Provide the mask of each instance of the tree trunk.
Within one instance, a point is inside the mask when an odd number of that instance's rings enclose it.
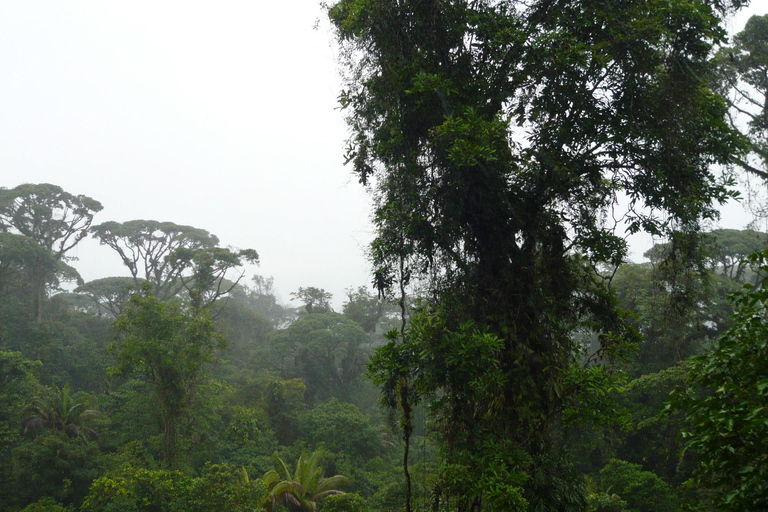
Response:
[[[38,323],[42,322],[42,311],[45,298],[45,288],[46,284],[45,273],[38,263],[33,270],[32,283],[33,290],[32,291],[33,313],[35,321]]]
[[[411,512],[412,489],[411,480],[408,467],[408,463],[410,444],[410,440],[413,429],[411,420],[412,414],[412,409],[408,397],[408,393],[409,387],[407,381],[404,380],[400,386],[400,395],[402,410],[403,411],[402,422],[404,444],[403,468],[406,481],[406,507],[405,512]]]
[[[178,428],[178,423],[173,415],[169,415],[164,418],[163,435],[163,456],[165,466],[169,469],[175,469],[177,466],[177,454]]]

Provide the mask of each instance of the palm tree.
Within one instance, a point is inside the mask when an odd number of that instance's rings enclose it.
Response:
[[[337,494],[345,494],[337,488],[350,483],[347,477],[337,475],[323,479],[320,464],[322,453],[316,450],[310,457],[305,459],[303,455],[299,457],[294,475],[292,476],[285,462],[275,454],[274,458],[279,470],[269,470],[262,478],[269,492],[267,499],[263,505],[267,512],[273,512],[278,503],[283,503],[291,512],[316,512],[318,502],[327,496]]]
[[[54,382],[46,394],[42,395],[34,395],[30,397],[30,401],[26,408],[22,422],[25,432],[42,428],[50,428],[61,431],[72,437],[78,437],[84,440],[89,436],[98,436],[95,430],[87,426],[88,421],[101,415],[98,411],[86,408],[85,400],[77,393],[72,395],[68,385],[58,388]]]

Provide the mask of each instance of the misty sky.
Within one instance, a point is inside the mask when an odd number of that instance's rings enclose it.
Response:
[[[319,286],[335,294],[334,306],[340,308],[346,288],[371,282],[364,251],[372,235],[369,220],[370,201],[342,161],[346,131],[336,100],[340,88],[333,40],[318,0],[265,1],[78,1],[0,0],[0,186],[13,187],[21,183],[55,183],[71,193],[92,196],[105,206],[94,222],[153,219],[204,228],[221,238],[222,245],[257,249],[262,265],[248,272],[273,277],[283,303],[300,286]],[[127,273],[116,254],[90,239],[79,245],[75,266],[86,280]],[[749,219],[739,207],[730,209],[723,225],[741,228]],[[732,22],[733,30],[740,30],[750,14],[763,14],[755,6]]]

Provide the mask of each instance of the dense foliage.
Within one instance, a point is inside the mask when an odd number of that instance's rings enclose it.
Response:
[[[764,287],[765,277],[758,288],[748,284],[734,295],[736,309],[734,325],[706,352],[691,359],[686,391],[673,395],[673,403],[685,409],[688,423],[683,432],[687,448],[696,451],[701,459],[698,476],[711,484],[717,491],[724,508],[735,510],[763,510],[768,506],[768,290]],[[768,251],[753,254],[749,260],[764,272],[768,272]]]
[[[627,254],[617,215],[629,232],[643,231],[671,239],[673,254],[694,239],[702,222],[716,217],[715,204],[730,197],[726,184],[711,170],[714,164],[726,164],[743,142],[726,124],[727,103],[710,87],[715,77],[710,59],[714,46],[725,41],[720,17],[729,6],[718,2],[666,0],[617,2],[397,1],[339,0],[329,10],[342,49],[347,83],[340,97],[352,132],[347,156],[362,183],[374,188],[376,237],[371,246],[376,285],[382,293],[393,291],[403,297],[412,283],[425,290],[424,307],[414,310],[409,327],[376,354],[370,369],[388,407],[399,412],[407,452],[414,405],[426,400],[439,438],[444,466],[434,492],[459,499],[458,510],[504,510],[529,506],[539,510],[575,510],[583,507],[577,483],[561,450],[561,413],[581,385],[577,374],[596,362],[610,362],[622,345],[635,341],[634,331],[609,288],[605,268],[621,265]],[[477,481],[496,480],[506,498],[496,503],[497,494],[455,479],[456,464]],[[583,333],[597,340],[591,354],[583,352]],[[514,503],[505,500],[516,492],[522,497]],[[501,454],[501,469],[490,462]],[[682,347],[675,354],[679,360],[689,348]]]
[[[768,234],[753,230],[704,229],[733,191],[715,164],[759,165],[767,126],[753,115],[745,133],[738,133],[741,103],[728,95],[747,84],[761,94],[765,17],[756,17],[728,46],[722,18],[743,2],[707,0],[532,0],[338,0],[327,8],[341,46],[346,85],[340,99],[352,129],[348,157],[359,179],[374,195],[373,289],[351,286],[341,309],[325,289],[304,285],[291,294],[302,306],[281,305],[271,277],[244,278],[244,266],[258,263],[257,251],[221,246],[218,236],[197,227],[155,220],[92,223],[102,204],[47,183],[0,188],[0,509],[11,512],[138,511],[288,511],[407,512],[764,510],[768,501],[766,331]],[[71,250],[90,233],[124,264],[126,274],[81,282]],[[628,263],[625,231],[655,234],[657,241],[642,263]]]

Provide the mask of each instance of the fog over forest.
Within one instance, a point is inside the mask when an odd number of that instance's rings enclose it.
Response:
[[[768,511],[768,14],[764,5],[746,0],[298,0],[294,2],[134,2],[33,0],[0,4],[0,263],[0,511],[17,512],[658,512]]]
[[[309,284],[332,290],[340,307],[345,288],[370,283],[364,250],[371,238],[368,197],[343,164],[345,127],[336,105],[340,82],[329,24],[317,1],[303,1],[266,6],[248,2],[231,2],[214,8],[204,3],[142,2],[122,5],[114,2],[8,2],[0,7],[0,60],[9,78],[0,84],[0,162],[6,187],[26,183],[54,183],[75,194],[86,194],[105,205],[96,222],[144,218],[195,226],[217,234],[225,245],[256,248],[261,256],[261,268],[248,271],[275,277],[283,301],[289,301],[289,293]],[[75,251],[87,280],[121,273],[121,260],[88,239]]]
[[[274,277],[281,301],[289,302],[291,292],[309,284],[332,291],[336,309],[341,306],[345,288],[370,284],[366,250],[371,238],[370,199],[343,161],[347,133],[337,99],[342,86],[338,71],[339,53],[322,7],[314,0],[266,5],[238,1],[214,8],[203,3],[141,2],[122,5],[112,2],[9,2],[0,7],[0,60],[9,78],[0,83],[0,159],[6,188],[25,183],[54,183],[75,194],[87,194],[105,205],[96,222],[145,218],[199,227],[217,235],[225,245],[254,248],[261,254],[261,266],[247,271]],[[73,253],[83,262],[78,268],[86,280],[124,273],[118,257],[88,238]],[[723,209],[722,227],[741,229],[752,219],[737,203]],[[730,33],[737,33],[760,7],[753,3],[725,22]],[[634,262],[654,243],[648,236],[632,237]]]

